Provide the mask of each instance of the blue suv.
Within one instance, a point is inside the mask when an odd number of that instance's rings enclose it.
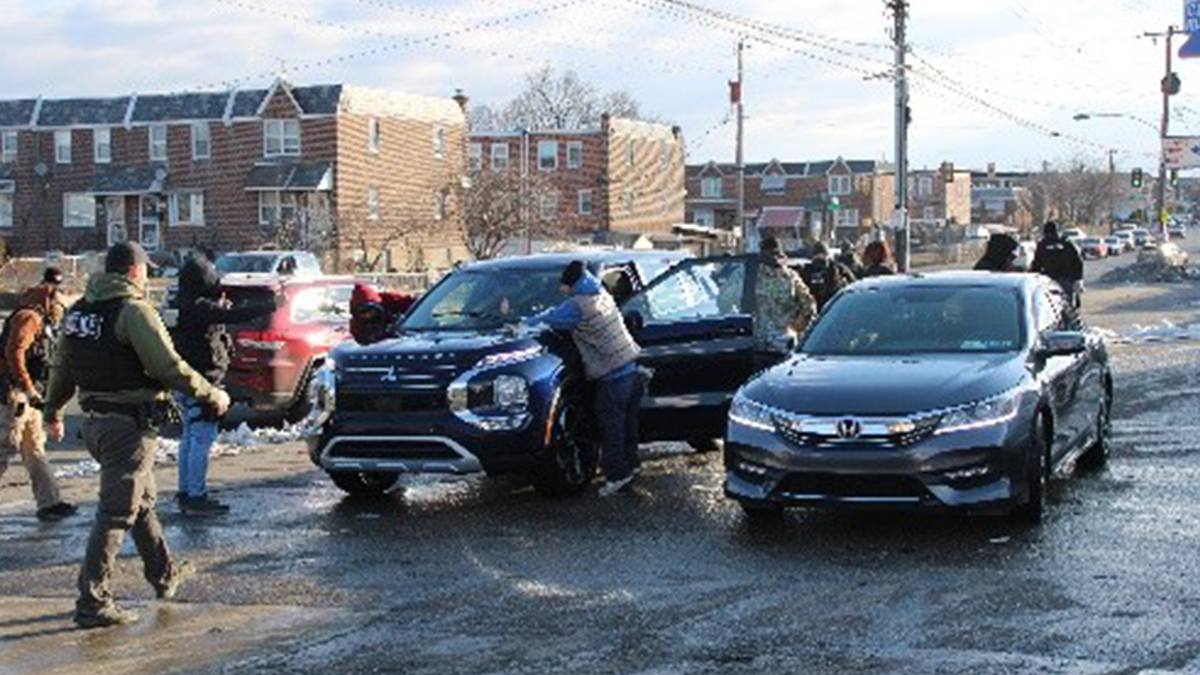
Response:
[[[643,351],[640,363],[656,372],[642,404],[642,441],[687,440],[699,449],[713,449],[724,432],[729,401],[754,368],[752,319],[756,257],[689,259],[678,253],[622,251],[521,257],[472,264],[450,274],[427,293],[398,325],[395,338],[368,347],[347,342],[335,350],[315,379],[310,456],[340,488],[353,495],[379,495],[394,485],[401,473],[526,474],[542,494],[560,496],[578,493],[590,483],[596,472],[598,449],[591,432],[589,394],[579,356],[569,335],[546,329],[514,328],[522,319],[562,301],[559,274],[571,260],[582,260],[619,302]]]

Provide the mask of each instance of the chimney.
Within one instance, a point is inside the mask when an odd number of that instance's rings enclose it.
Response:
[[[466,96],[461,88],[455,90],[455,94],[452,98],[460,107],[464,113],[467,113],[467,107],[470,99]]]
[[[994,178],[996,175],[996,166],[994,162],[990,162],[987,166],[987,172],[989,177]]]

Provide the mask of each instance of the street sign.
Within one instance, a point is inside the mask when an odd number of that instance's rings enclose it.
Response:
[[[1179,51],[1179,56],[1183,58],[1200,57],[1200,0],[1184,0],[1184,32],[1188,34],[1188,39]]]
[[[1184,169],[1200,167],[1200,137],[1190,136],[1192,137],[1168,137],[1163,139],[1163,157],[1167,169]]]

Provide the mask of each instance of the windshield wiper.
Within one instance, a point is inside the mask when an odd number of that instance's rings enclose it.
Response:
[[[468,310],[447,310],[449,311],[434,312],[430,315],[434,318],[457,317],[475,318],[488,319],[499,319],[501,318],[492,314],[480,311]]]

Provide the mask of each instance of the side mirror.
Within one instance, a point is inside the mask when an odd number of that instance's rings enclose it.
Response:
[[[1061,331],[1047,334],[1043,339],[1038,352],[1042,357],[1071,356],[1083,353],[1087,350],[1087,338],[1083,333],[1072,331]]]
[[[636,334],[641,332],[645,324],[644,318],[640,312],[634,311],[629,311],[624,316],[624,320],[626,327],[631,334]]]

